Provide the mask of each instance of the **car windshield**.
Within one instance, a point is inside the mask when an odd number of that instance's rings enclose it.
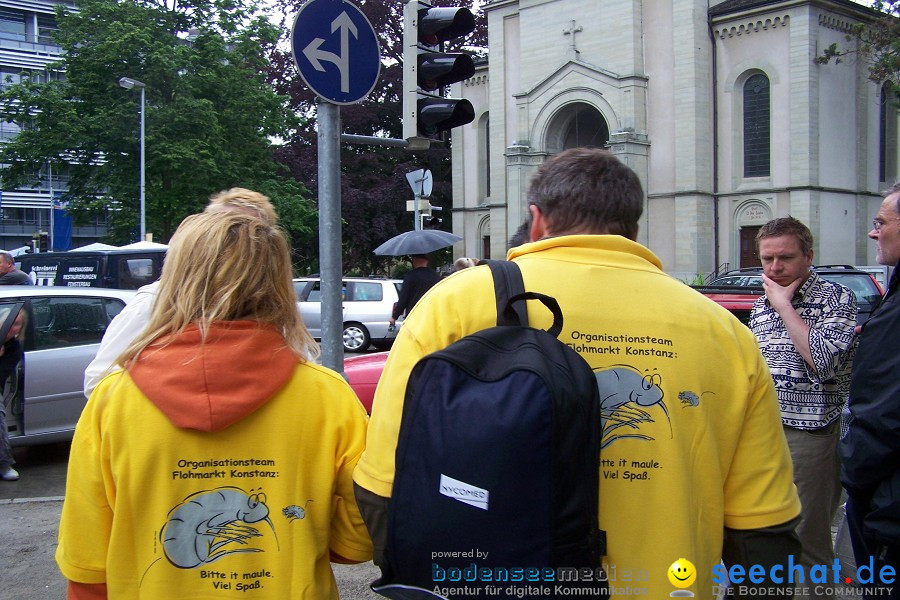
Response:
[[[868,304],[874,304],[878,302],[881,295],[871,277],[866,274],[855,272],[838,273],[826,272],[819,275],[825,279],[838,283],[847,287],[853,292],[859,303]],[[755,287],[762,286],[762,280],[760,274],[747,274],[745,275],[728,275],[714,280],[708,285],[719,287]]]
[[[820,275],[827,280],[838,283],[847,287],[855,294],[858,303],[875,304],[880,300],[881,296],[874,282],[867,274],[853,273],[821,273]]]
[[[711,282],[709,285],[727,287],[747,287],[762,286],[762,281],[760,275],[741,275],[739,276],[728,276],[717,279]]]

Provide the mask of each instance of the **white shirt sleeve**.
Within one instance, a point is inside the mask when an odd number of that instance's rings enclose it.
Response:
[[[158,281],[140,288],[132,300],[110,323],[104,334],[97,353],[95,357],[85,370],[84,381],[84,394],[88,399],[98,383],[108,374],[117,368],[114,363],[118,357],[130,344],[144,328],[149,321],[158,287]]]

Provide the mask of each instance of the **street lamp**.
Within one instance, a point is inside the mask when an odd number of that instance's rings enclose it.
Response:
[[[126,89],[140,88],[140,241],[144,241],[146,236],[145,217],[145,154],[144,150],[145,146],[144,95],[145,84],[137,80],[126,77],[122,77],[117,81],[121,87]]]

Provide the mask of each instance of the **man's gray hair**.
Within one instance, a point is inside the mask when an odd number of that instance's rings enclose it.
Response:
[[[0,259],[7,263],[13,263],[15,259],[14,259],[13,255],[9,252],[4,250],[0,250]]]
[[[887,198],[887,197],[896,193],[900,193],[900,180],[898,180],[888,189],[882,193],[882,197]],[[899,215],[900,213],[900,195],[896,200],[896,208]]]

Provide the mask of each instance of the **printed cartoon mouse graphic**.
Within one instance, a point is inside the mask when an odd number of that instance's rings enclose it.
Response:
[[[607,369],[595,371],[595,377],[600,391],[601,407],[602,447],[605,448],[617,440],[625,438],[647,440],[655,439],[639,431],[642,424],[656,422],[647,409],[659,405],[668,420],[669,416],[667,407],[663,401],[664,393],[661,387],[662,381],[661,375],[647,369],[643,374],[634,367],[627,365],[616,365]]]

